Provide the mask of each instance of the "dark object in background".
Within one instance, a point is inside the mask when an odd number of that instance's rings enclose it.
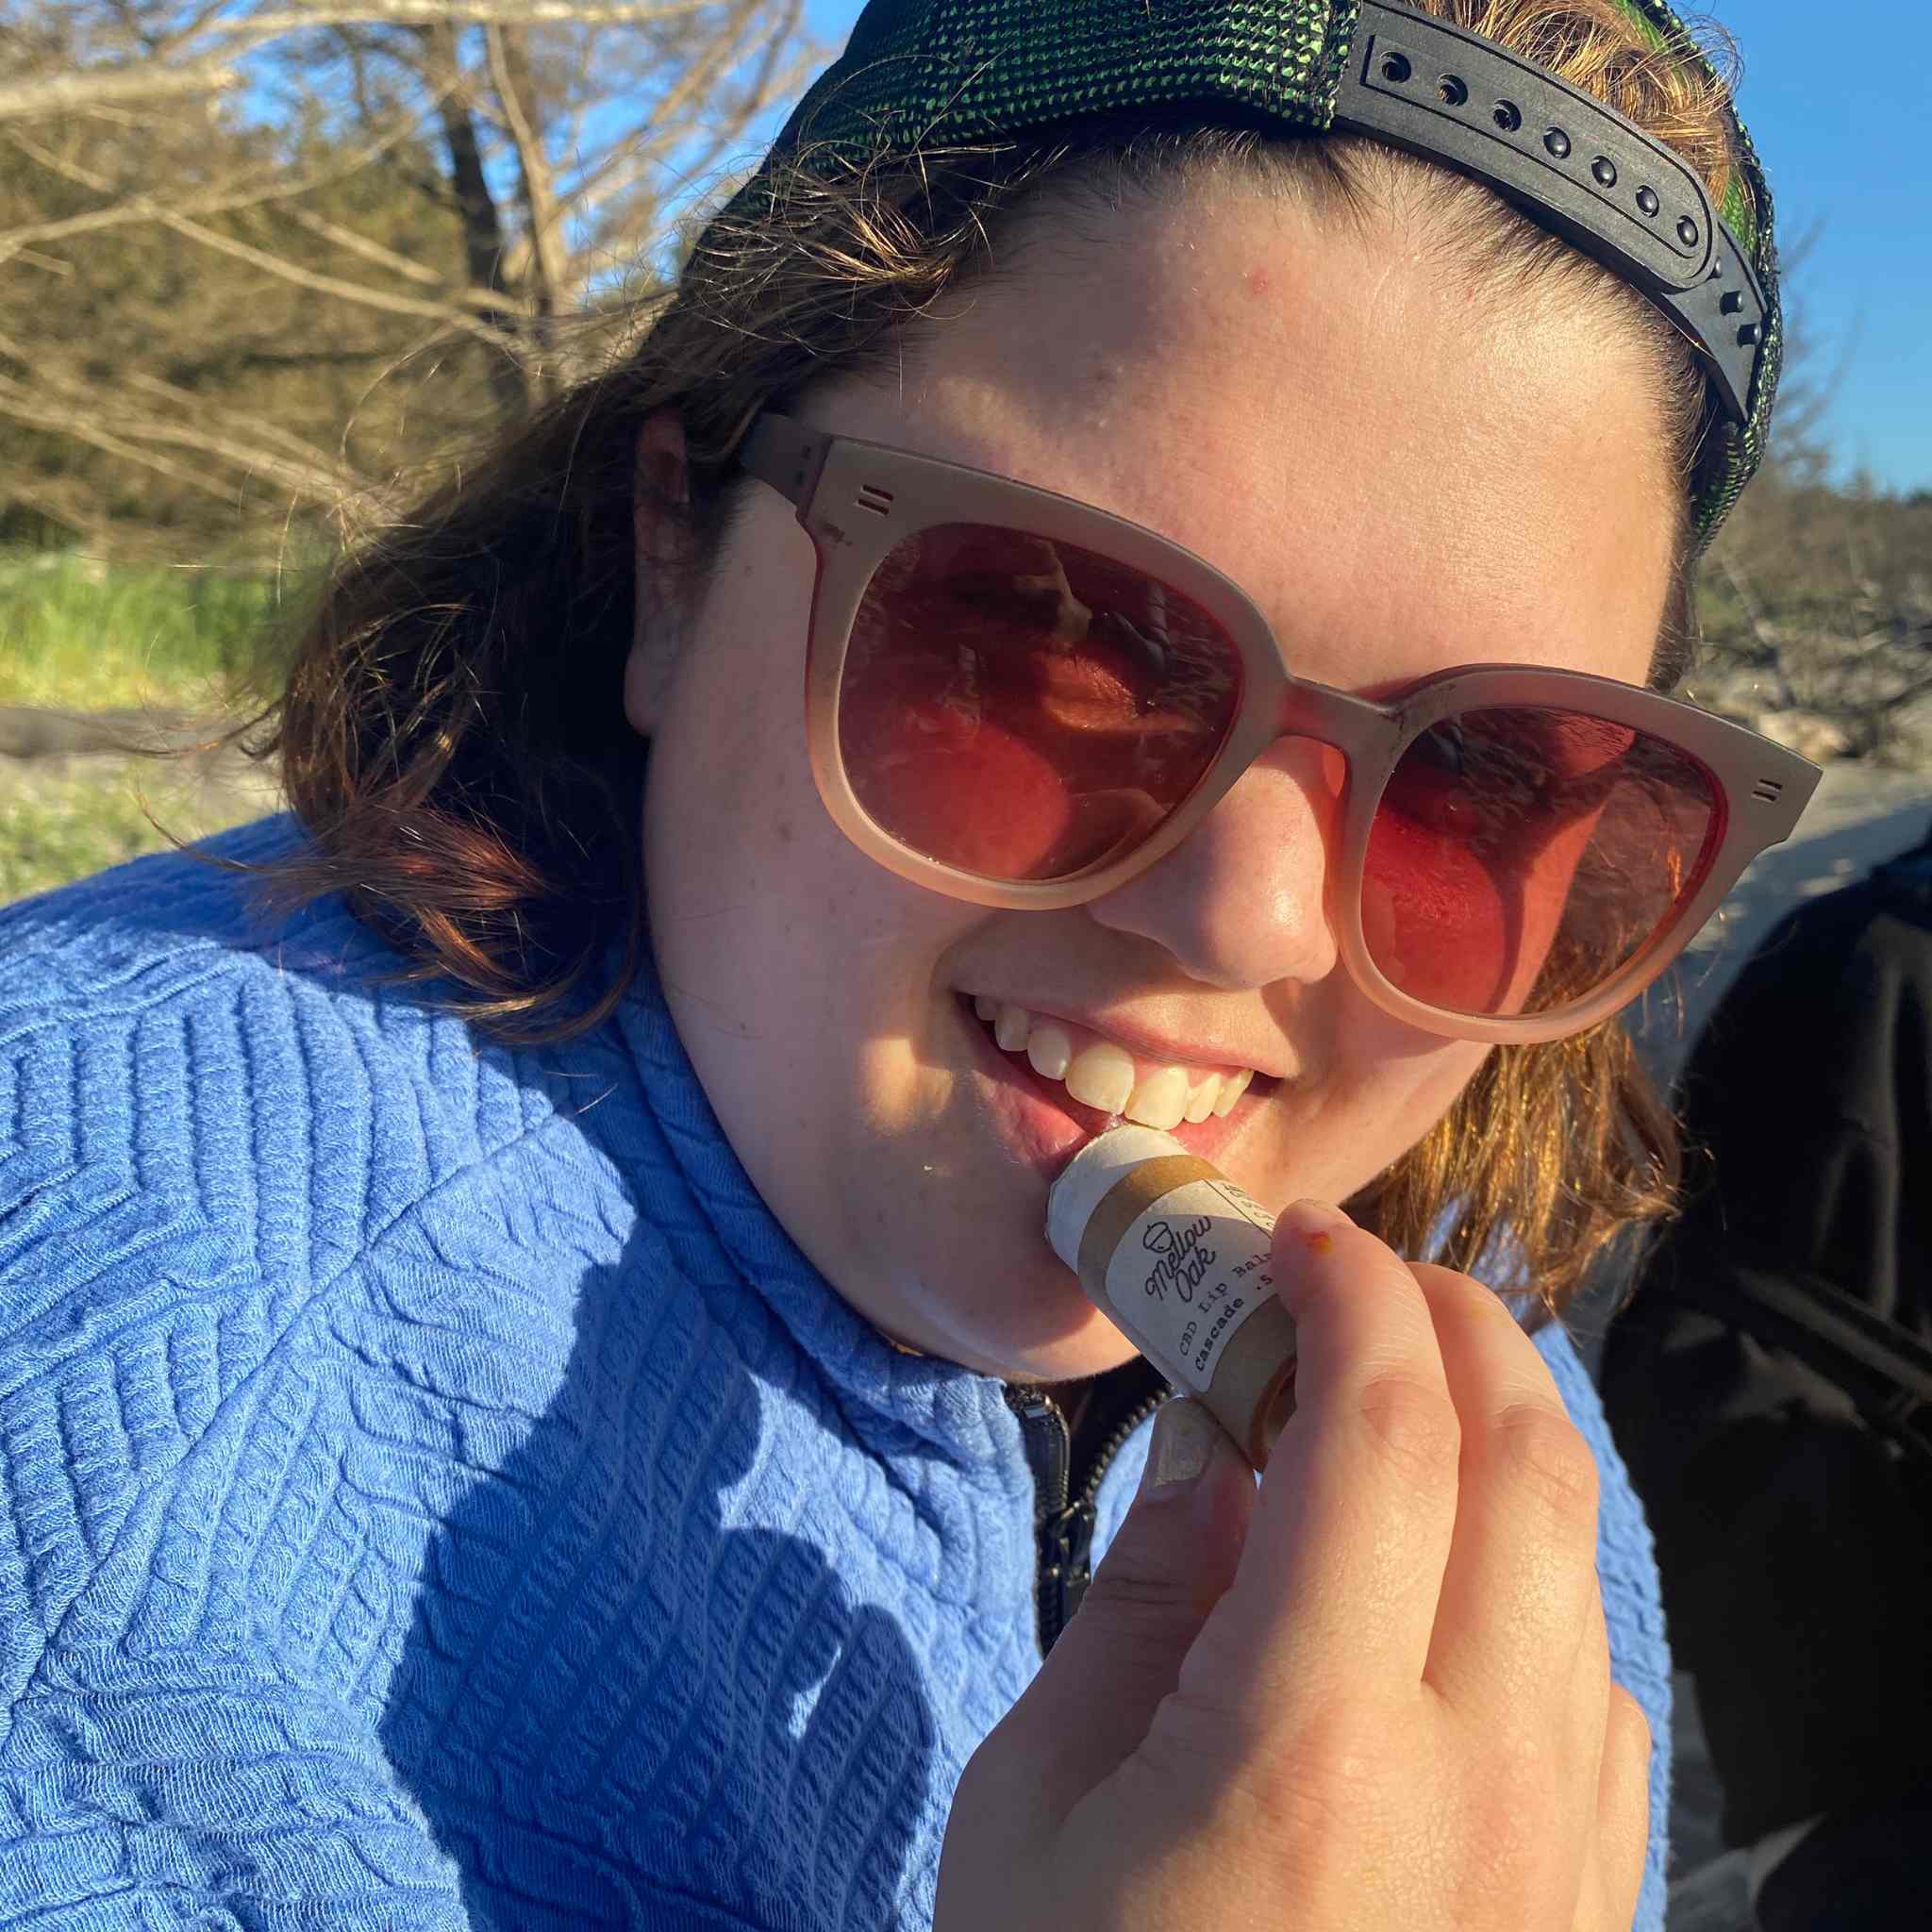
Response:
[[[1691,1053],[1681,1103],[1695,1162],[1688,1211],[1660,1240],[1606,1347],[1601,1389],[1616,1439],[1652,1519],[1674,1660],[1692,1674],[1724,1797],[1723,1838],[1734,1847],[1822,1818],[1770,1874],[1756,1907],[1766,1929],[1897,1927],[1919,1922],[1932,1880],[1932,838],[1867,879],[1788,915],[1745,968]]]
[[[1922,1788],[1913,1799],[1892,1809],[1848,1818],[1827,1818],[1771,1870],[1756,1901],[1757,1920],[1763,1932],[1898,1932],[1924,1923],[1928,1862],[1932,1857],[1932,1790]]]

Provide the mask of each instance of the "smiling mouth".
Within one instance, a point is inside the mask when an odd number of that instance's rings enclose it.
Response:
[[[1005,1077],[1023,1089],[1072,1124],[1085,1139],[1095,1136],[1119,1124],[1121,1116],[1085,1104],[1069,1093],[1061,1082],[1049,1079],[1034,1071],[1023,1055],[1002,1054]],[[991,1041],[991,1028],[982,1026],[973,1013],[971,1000],[964,1002],[966,1024],[981,1032]]]
[[[1121,1045],[1091,1030],[1008,1003],[960,995],[1004,1052],[1023,1060],[1075,1119],[1091,1113],[1098,1120],[1121,1116],[1163,1130],[1227,1115],[1257,1077],[1251,1069],[1206,1067],[1136,1058]]]

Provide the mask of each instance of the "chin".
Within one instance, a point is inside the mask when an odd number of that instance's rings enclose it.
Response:
[[[1139,1352],[1118,1328],[1080,1295],[1078,1324],[1046,1336],[1002,1338],[997,1344],[1000,1365],[991,1372],[1010,1382],[1051,1383],[1074,1381],[1105,1374],[1133,1360]]]

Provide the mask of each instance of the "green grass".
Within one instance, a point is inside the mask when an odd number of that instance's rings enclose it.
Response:
[[[149,567],[107,566],[71,555],[0,552],[0,705],[89,711],[154,708],[223,722],[235,675],[248,665],[272,609],[272,588],[265,580]],[[142,812],[142,799],[161,823],[182,839],[196,839],[277,808],[265,778],[231,758],[222,763],[223,781],[208,783],[203,763],[100,755],[20,760],[0,755],[0,904],[76,879],[170,843]]]
[[[0,552],[0,704],[92,711],[144,707],[213,713],[224,708],[232,677],[246,667],[273,610],[273,587],[267,580],[159,567],[110,566],[67,553]]]

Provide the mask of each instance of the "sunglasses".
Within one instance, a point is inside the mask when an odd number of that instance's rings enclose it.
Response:
[[[815,429],[769,412],[755,422],[739,453],[742,467],[791,501],[819,555],[806,671],[808,741],[815,783],[834,821],[858,847],[902,878],[985,907],[1041,910],[1086,904],[1135,878],[1182,841],[1273,743],[1295,736],[1333,747],[1339,830],[1326,873],[1326,909],[1346,971],[1368,998],[1397,1018],[1439,1035],[1494,1042],[1547,1041],[1584,1030],[1629,1002],[1675,958],[1756,856],[1790,834],[1822,774],[1809,761],[1747,729],[1650,691],[1587,674],[1519,664],[1444,670],[1378,701],[1295,676],[1261,611],[1234,582],[1186,548],[1101,509],[989,473]]]

